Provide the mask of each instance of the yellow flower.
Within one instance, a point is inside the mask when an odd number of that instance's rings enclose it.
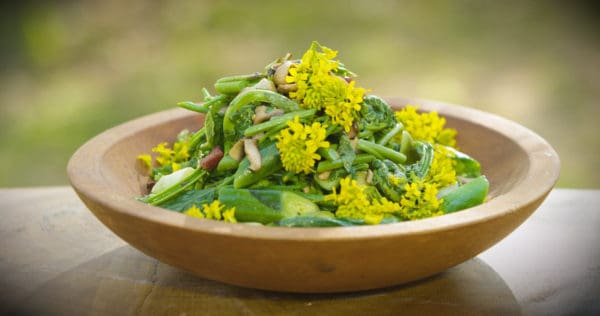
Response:
[[[214,200],[210,205],[206,204],[203,204],[203,211],[207,219],[209,219],[220,220],[222,217],[221,213],[221,209],[225,207],[219,204],[221,203],[217,200]]]
[[[235,207],[233,207],[222,212],[223,218],[224,221],[227,222],[233,223],[237,223],[237,219],[235,217]]]
[[[171,165],[174,172],[180,168],[179,163],[187,161],[190,157],[189,150],[188,140],[182,140],[174,143],[172,148],[169,148],[167,142],[163,142],[152,148],[152,152],[157,153],[156,161],[160,166],[164,166]],[[142,158],[147,159],[147,156]]]
[[[324,89],[322,94],[325,96],[325,100],[324,104],[325,108],[325,112],[331,119],[333,124],[341,125],[347,133],[349,132],[358,113],[361,109],[361,104],[366,90],[362,88],[354,88],[355,81],[350,82],[349,84],[339,77],[332,77],[335,79],[331,81],[329,86]]]
[[[395,113],[396,119],[403,124],[404,129],[411,134],[412,137],[416,139],[432,143],[436,143],[448,146],[454,147],[456,144],[455,138],[457,130],[444,128],[446,122],[445,118],[437,116],[439,115],[435,111],[419,114],[417,111],[418,107],[408,105],[403,109]]]
[[[406,191],[401,200],[400,203],[401,208],[399,214],[402,219],[407,220],[414,220],[441,215],[444,213],[439,209],[441,201],[437,199],[438,188],[434,184],[428,183],[414,175],[412,178],[412,182],[404,185],[404,190]]]
[[[152,159],[151,155],[147,154],[142,154],[144,155],[138,155],[137,158],[139,160],[143,163],[143,165],[149,169],[153,168],[152,167]]]
[[[405,180],[404,178],[400,178],[390,173],[388,176],[388,178],[391,184],[395,185],[393,186],[398,186],[404,182]]]
[[[335,213],[336,217],[343,218],[362,219],[368,224],[377,224],[381,222],[385,214],[390,214],[400,211],[400,205],[383,198],[376,200],[369,198],[365,191],[368,186],[359,185],[356,180],[346,177],[340,181],[340,193],[336,192],[335,188],[331,194],[325,196],[325,201],[332,201],[338,206]]]
[[[341,125],[348,133],[361,108],[362,100],[366,91],[365,89],[356,87],[354,81],[347,83],[344,79],[333,74],[333,72],[339,68],[339,62],[333,60],[338,53],[313,41],[312,47],[302,57],[300,64],[294,65],[289,69],[289,74],[286,78],[286,82],[296,84],[297,90],[289,94],[290,98],[294,99],[305,108],[325,109],[325,114],[329,116],[333,124]]]
[[[189,216],[205,219],[220,220],[222,219],[226,222],[236,223],[237,221],[235,217],[235,208],[225,209],[225,206],[220,204],[219,200],[215,200],[210,204],[203,204],[201,211],[196,205],[192,205],[192,207],[184,211],[183,213]]]
[[[453,159],[454,153],[447,149],[441,145],[434,145],[434,157],[428,173],[425,178],[425,181],[434,184],[439,189],[456,183],[457,181],[455,167],[456,161]]]
[[[163,142],[152,148],[152,152],[158,153],[158,157],[156,157],[156,161],[159,165],[164,166],[170,164],[172,161],[175,153],[172,149],[168,148],[168,144],[167,142]]]
[[[205,216],[198,207],[195,206],[197,205],[191,205],[193,206],[183,212],[185,214],[192,217],[199,218],[205,218]]]
[[[303,172],[307,174],[313,171],[315,161],[320,160],[321,156],[315,152],[320,148],[325,148],[329,147],[329,142],[325,141],[326,135],[326,126],[322,125],[318,122],[313,122],[312,125],[305,125],[299,122],[299,117],[295,116],[294,121],[287,121],[288,128],[282,130],[277,136],[278,141],[276,145],[280,152],[281,159],[284,169],[296,173]]]

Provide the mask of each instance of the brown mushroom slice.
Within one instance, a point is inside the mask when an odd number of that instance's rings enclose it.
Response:
[[[230,148],[229,153],[230,156],[237,161],[241,161],[244,156],[244,141],[240,139],[238,142],[237,142]]]
[[[277,67],[273,76],[273,81],[277,86],[282,85],[287,83],[286,78],[288,74],[290,66],[293,64],[291,61],[285,61],[285,62]]]
[[[253,121],[254,124],[256,124],[269,120],[271,117],[283,115],[285,111],[281,109],[271,109],[273,110],[267,112],[267,107],[262,105],[261,106],[257,106],[255,109],[255,113]]]
[[[262,165],[262,161],[258,147],[258,139],[245,138],[244,141],[244,150],[248,159],[250,163],[250,169],[254,171],[258,171]]]

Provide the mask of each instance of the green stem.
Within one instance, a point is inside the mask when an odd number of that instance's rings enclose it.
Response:
[[[205,135],[206,130],[205,127],[202,127],[202,128],[192,135],[189,146],[190,150],[191,149],[195,148],[201,140],[203,135]]]
[[[274,117],[267,121],[251,126],[244,131],[244,136],[252,136],[268,130],[279,125],[287,123],[290,120],[294,120],[296,115],[301,119],[307,118],[312,116],[316,113],[316,109],[306,109],[308,110],[303,110],[291,112],[284,114],[280,116]]]
[[[363,140],[359,140],[357,147],[358,149],[374,155],[375,156],[381,156],[394,162],[399,164],[406,162],[406,155],[384,146],[377,144],[373,142]]]
[[[325,160],[318,163],[317,170],[318,173],[330,170],[341,168],[345,163],[340,159],[331,161]],[[368,163],[374,160],[376,157],[370,154],[358,154],[352,163],[355,164]]]
[[[210,108],[216,104],[227,103],[230,97],[226,95],[217,95],[219,96],[212,97],[206,102],[200,104],[189,101],[186,101],[177,103],[177,106],[193,111],[201,113],[207,113],[210,109]]]
[[[146,202],[152,205],[158,205],[176,196],[180,193],[186,190],[194,185],[206,172],[203,168],[198,167],[191,174],[167,189],[155,195],[148,198]]]
[[[377,142],[380,145],[386,145],[389,141],[391,139],[402,130],[403,125],[401,123],[397,123],[396,125]]]
[[[209,107],[204,103],[201,104],[195,103],[191,101],[185,101],[177,103],[177,106],[185,109],[200,113],[206,113],[209,111]]]
[[[253,74],[225,77],[217,80],[214,86],[217,91],[222,94],[234,95],[239,93],[243,89],[251,86],[255,84],[262,78],[264,78],[264,75],[260,73],[253,73]]]

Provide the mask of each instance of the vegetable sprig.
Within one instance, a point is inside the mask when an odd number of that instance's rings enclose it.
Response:
[[[137,157],[149,168],[153,184],[151,191],[141,201],[183,213],[194,217],[232,222],[249,222],[280,226],[343,226],[388,223],[426,218],[457,211],[482,203],[485,199],[489,185],[487,179],[481,175],[479,162],[456,149],[455,130],[445,127],[445,119],[434,112],[420,113],[417,106],[408,105],[394,113],[384,100],[357,86],[354,73],[338,60],[336,51],[314,42],[300,59],[292,59],[290,54],[271,62],[262,72],[221,78],[215,84],[216,96],[203,88],[203,103],[181,102],[177,105],[205,115],[205,124],[195,132],[182,131],[172,146],[163,142],[153,148],[154,158],[148,154]]]

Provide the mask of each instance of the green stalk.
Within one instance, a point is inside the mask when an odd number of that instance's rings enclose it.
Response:
[[[401,123],[397,123],[396,125],[377,142],[380,145],[386,145],[389,141],[391,139],[402,130],[403,125]]]
[[[145,201],[149,204],[154,205],[158,205],[176,196],[180,193],[190,188],[205,174],[206,174],[206,170],[198,167],[191,174],[167,189],[153,196],[150,197]]]
[[[205,127],[202,127],[202,128],[192,135],[191,138],[189,146],[190,150],[191,149],[195,148],[201,140],[202,136],[205,135],[206,130]]]
[[[333,161],[325,160],[318,163],[317,170],[318,173],[330,170],[341,168],[345,164],[341,159],[331,160]],[[353,162],[355,164],[368,163],[374,160],[376,157],[370,154],[358,154]]]
[[[252,126],[248,128],[244,131],[244,136],[252,136],[268,130],[283,123],[285,124],[288,120],[293,120],[297,114],[301,120],[312,116],[316,113],[316,109],[306,109],[308,110],[303,110],[291,112],[284,114],[280,116],[274,117],[267,121]]]
[[[193,111],[201,113],[207,113],[213,105],[221,103],[226,103],[230,97],[226,95],[217,95],[219,96],[212,97],[206,102],[200,104],[189,101],[186,101],[177,103],[177,106]]]
[[[374,155],[375,156],[380,156],[384,158],[388,159],[398,164],[406,162],[406,155],[384,146],[371,142],[359,139],[357,147],[358,149]]]
[[[234,95],[238,93],[245,88],[252,86],[257,83],[260,79],[264,78],[264,75],[260,73],[252,73],[254,74],[231,76],[222,78],[217,80],[214,86],[217,91],[222,94]]]
[[[209,107],[204,103],[201,104],[195,103],[191,101],[185,101],[177,103],[177,106],[185,109],[200,113],[206,113],[209,111]]]

